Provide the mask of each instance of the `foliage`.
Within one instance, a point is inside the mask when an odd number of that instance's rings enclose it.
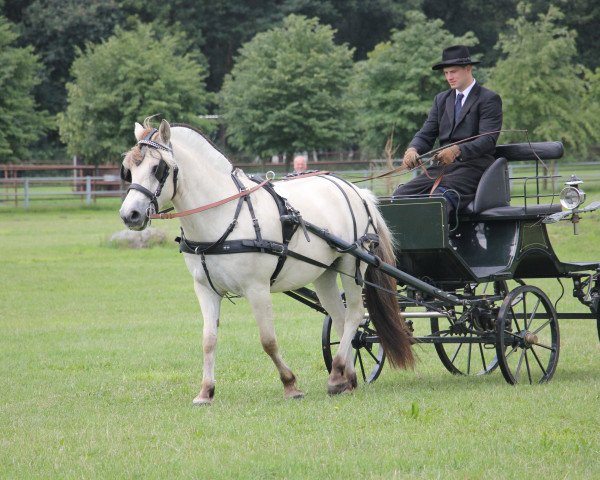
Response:
[[[356,119],[362,134],[362,145],[372,150],[374,154],[380,155],[392,131],[396,146],[406,145],[425,120],[435,95],[449,87],[440,71],[433,71],[431,67],[440,60],[443,46],[457,44],[474,45],[477,40],[470,32],[462,37],[455,37],[446,30],[441,20],[430,21],[421,12],[413,11],[407,13],[407,27],[401,31],[393,31],[390,41],[377,45],[366,61],[358,62],[352,86],[352,96],[356,110]]]
[[[273,153],[332,147],[343,143],[350,137],[351,127],[344,97],[352,69],[352,51],[345,46],[335,45],[333,41],[334,30],[327,26],[319,25],[317,19],[308,19],[302,16],[290,15],[283,21],[283,26],[257,35],[254,39],[243,46],[231,74],[226,78],[222,91],[222,107],[231,143],[237,147],[263,155]]]
[[[140,24],[134,31],[117,30],[116,35],[100,45],[89,45],[85,53],[81,52],[73,64],[72,73],[75,80],[67,85],[69,105],[65,113],[59,115],[60,134],[70,154],[83,156],[86,163],[97,163],[115,162],[120,154],[132,144],[134,122],[142,120],[147,116],[159,114],[172,120],[198,125],[197,116],[203,113],[207,100],[203,80],[206,74],[201,65],[187,54],[179,54],[186,40],[180,35],[159,34],[149,26]]]
[[[278,26],[285,16],[292,14],[302,15],[309,18],[318,17],[321,23],[330,25],[336,31],[335,38],[338,44],[346,43],[355,48],[355,58],[364,58],[367,52],[377,43],[386,39],[391,28],[401,26],[404,10],[420,7],[421,0],[371,0],[367,2],[360,0],[265,0],[258,1],[220,0],[175,0],[168,2],[160,0],[123,0],[122,4],[125,11],[138,16],[146,23],[161,19],[170,25],[176,25],[183,30],[196,48],[202,49],[209,61],[210,70],[207,82],[209,91],[219,91],[225,75],[231,71],[236,53],[241,46],[252,39],[256,34]]]
[[[583,69],[573,61],[576,55],[575,33],[558,24],[564,15],[556,8],[551,6],[546,14],[540,14],[537,21],[532,22],[525,19],[530,7],[524,3],[519,6],[520,17],[508,22],[508,32],[501,34],[497,47],[505,55],[490,73],[489,85],[503,97],[504,109],[504,129],[527,129],[533,141],[560,140],[569,148],[585,155],[591,143],[600,140],[600,132],[596,124],[600,111],[598,102],[589,104]],[[523,141],[523,136],[512,136],[513,140]]]
[[[408,10],[420,8],[422,1],[417,0],[287,0],[282,4],[282,10],[290,14],[294,13],[303,15],[307,17],[318,17],[321,23],[329,25],[336,30],[335,39],[337,43],[345,43],[354,48],[354,59],[364,59],[369,51],[377,44],[388,39],[390,30],[402,26],[404,22],[404,13]]]
[[[41,57],[45,68],[44,80],[37,90],[37,97],[41,105],[54,114],[64,110],[66,106],[66,82],[70,80],[69,70],[74,59],[77,47],[83,47],[86,42],[96,43],[109,37],[118,23],[123,20],[116,0],[89,0],[82,2],[75,0],[36,0],[23,11],[22,29],[24,41],[33,46]]]
[[[499,35],[507,21],[516,15],[516,6],[517,0],[496,0],[492,2],[477,0],[423,0],[423,11],[429,18],[442,20],[449,31],[456,36],[468,31],[472,31],[479,41],[479,46],[471,53],[485,53],[481,59],[482,65],[487,67],[493,65],[497,58],[497,54],[493,51],[493,47],[496,43]]]
[[[599,36],[598,27],[600,24],[600,3],[596,0],[553,0],[552,4],[558,7],[563,12],[564,17],[560,24],[576,31],[577,35],[576,39],[577,53],[574,59],[576,62],[584,65],[589,68],[595,68],[600,66],[600,57],[598,53]],[[548,9],[548,0],[530,0],[532,7],[531,14],[545,13]]]
[[[29,146],[41,136],[49,125],[49,118],[46,112],[37,111],[33,94],[33,90],[40,80],[37,73],[40,66],[38,57],[34,54],[32,47],[25,47],[21,48],[14,46],[18,37],[13,30],[13,26],[4,17],[0,15],[0,90],[2,94],[0,98],[0,117],[1,121],[0,136],[0,163],[12,162],[18,160],[25,160],[29,154]]]
[[[279,5],[281,2],[277,0],[244,1],[232,0],[175,0],[167,2],[160,0],[122,0],[124,10],[147,22],[159,20],[185,32],[192,48],[205,53],[209,63],[209,74],[207,82],[209,91],[218,91],[221,87],[224,76],[231,70],[235,53],[242,44],[248,41],[257,33],[268,29],[279,23],[284,16]]]
[[[507,21],[518,16],[517,7],[519,0],[497,0],[493,2],[487,2],[479,0],[423,0],[422,10],[430,18],[443,20],[450,31],[457,36],[471,29],[480,41],[480,51],[486,53],[482,59],[482,65],[489,67],[495,65],[500,53],[492,49],[497,42],[499,34],[503,32]],[[598,29],[600,22],[600,3],[596,0],[534,0],[530,0],[531,10],[527,16],[528,20],[534,20],[537,15],[546,12],[550,4],[557,6],[564,14],[564,18],[560,21],[560,25],[577,31],[576,43],[578,52],[574,60],[590,68],[600,67],[600,58],[597,47],[599,42]]]

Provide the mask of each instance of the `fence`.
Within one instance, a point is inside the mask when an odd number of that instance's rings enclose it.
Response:
[[[77,167],[61,165],[33,166],[11,166],[2,166],[5,178],[0,178],[0,206],[19,206],[28,209],[35,201],[72,200],[76,199],[86,205],[93,205],[99,198],[124,197],[128,185],[121,181],[117,166],[87,167]],[[365,180],[387,168],[384,160],[337,162],[321,162],[309,164],[309,168],[316,168],[335,171],[351,181]],[[567,176],[575,172],[585,182],[585,186],[596,190],[600,190],[600,167],[597,162],[581,162],[573,163],[555,164],[555,169],[550,173],[557,177],[548,181],[553,185],[548,185],[549,190],[556,191],[561,189],[563,180],[558,180],[559,176]],[[369,188],[379,194],[389,194],[391,189],[398,183],[408,181],[407,177],[403,176],[359,183],[360,186]],[[248,173],[263,173],[273,169],[280,175],[285,174],[285,165],[267,163],[238,165]],[[516,177],[533,173],[533,163],[510,164],[510,177]],[[59,172],[71,170],[74,176],[39,176],[41,172]],[[80,175],[87,170],[101,173],[96,175]],[[400,165],[398,160],[394,165]]]

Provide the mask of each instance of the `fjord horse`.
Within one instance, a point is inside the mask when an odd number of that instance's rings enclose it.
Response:
[[[132,183],[120,209],[121,218],[130,229],[141,230],[148,225],[150,217],[171,201],[180,218],[182,233],[180,247],[193,280],[203,318],[203,376],[201,389],[193,404],[211,404],[215,390],[215,352],[221,301],[228,292],[248,298],[259,329],[262,346],[273,361],[283,384],[285,398],[300,398],[304,395],[297,385],[296,378],[281,356],[274,329],[271,294],[296,289],[312,283],[321,304],[331,316],[341,341],[328,380],[328,393],[335,394],[353,390],[357,385],[351,341],[364,315],[362,279],[368,266],[349,253],[332,247],[325,241],[301,228],[303,220],[322,227],[360,248],[370,248],[385,262],[395,264],[391,235],[377,207],[376,196],[333,175],[319,174],[301,176],[291,181],[258,184],[230,163],[198,130],[186,125],[171,125],[163,119],[158,130],[151,128],[147,118],[143,126],[136,122],[135,133],[138,142],[125,156],[122,167],[122,177]],[[369,313],[391,365],[404,368],[413,366],[412,339],[401,318],[395,294],[395,281],[370,266],[365,278],[385,288],[377,289],[369,284],[365,286]],[[345,302],[341,297],[337,282],[338,274],[345,294]],[[191,214],[189,210],[200,206],[212,207]]]

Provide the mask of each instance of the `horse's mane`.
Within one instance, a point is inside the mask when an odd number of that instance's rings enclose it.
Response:
[[[204,147],[196,137],[198,135],[203,140],[207,143],[218,153],[220,157],[227,162],[227,167],[230,171],[233,167],[231,161],[227,157],[201,130],[197,128],[187,124],[179,123],[171,124],[171,128],[175,128],[175,127],[187,129],[188,130],[196,135],[189,135],[187,138],[194,142],[198,141],[198,148]]]

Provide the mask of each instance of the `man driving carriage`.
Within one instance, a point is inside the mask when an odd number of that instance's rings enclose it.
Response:
[[[441,62],[433,66],[433,70],[442,70],[451,89],[438,94],[435,98],[427,119],[411,141],[403,157],[403,166],[408,169],[413,169],[420,164],[419,156],[431,150],[437,138],[441,146],[450,145],[434,155],[432,164],[425,173],[398,187],[393,195],[441,194],[447,198],[448,213],[465,207],[473,199],[480,179],[485,170],[493,163],[495,146],[499,133],[480,136],[456,145],[451,144],[489,132],[498,132],[502,126],[502,100],[498,94],[480,85],[474,78],[472,72],[472,65],[480,63],[471,59],[469,49],[461,44],[444,49]]]

